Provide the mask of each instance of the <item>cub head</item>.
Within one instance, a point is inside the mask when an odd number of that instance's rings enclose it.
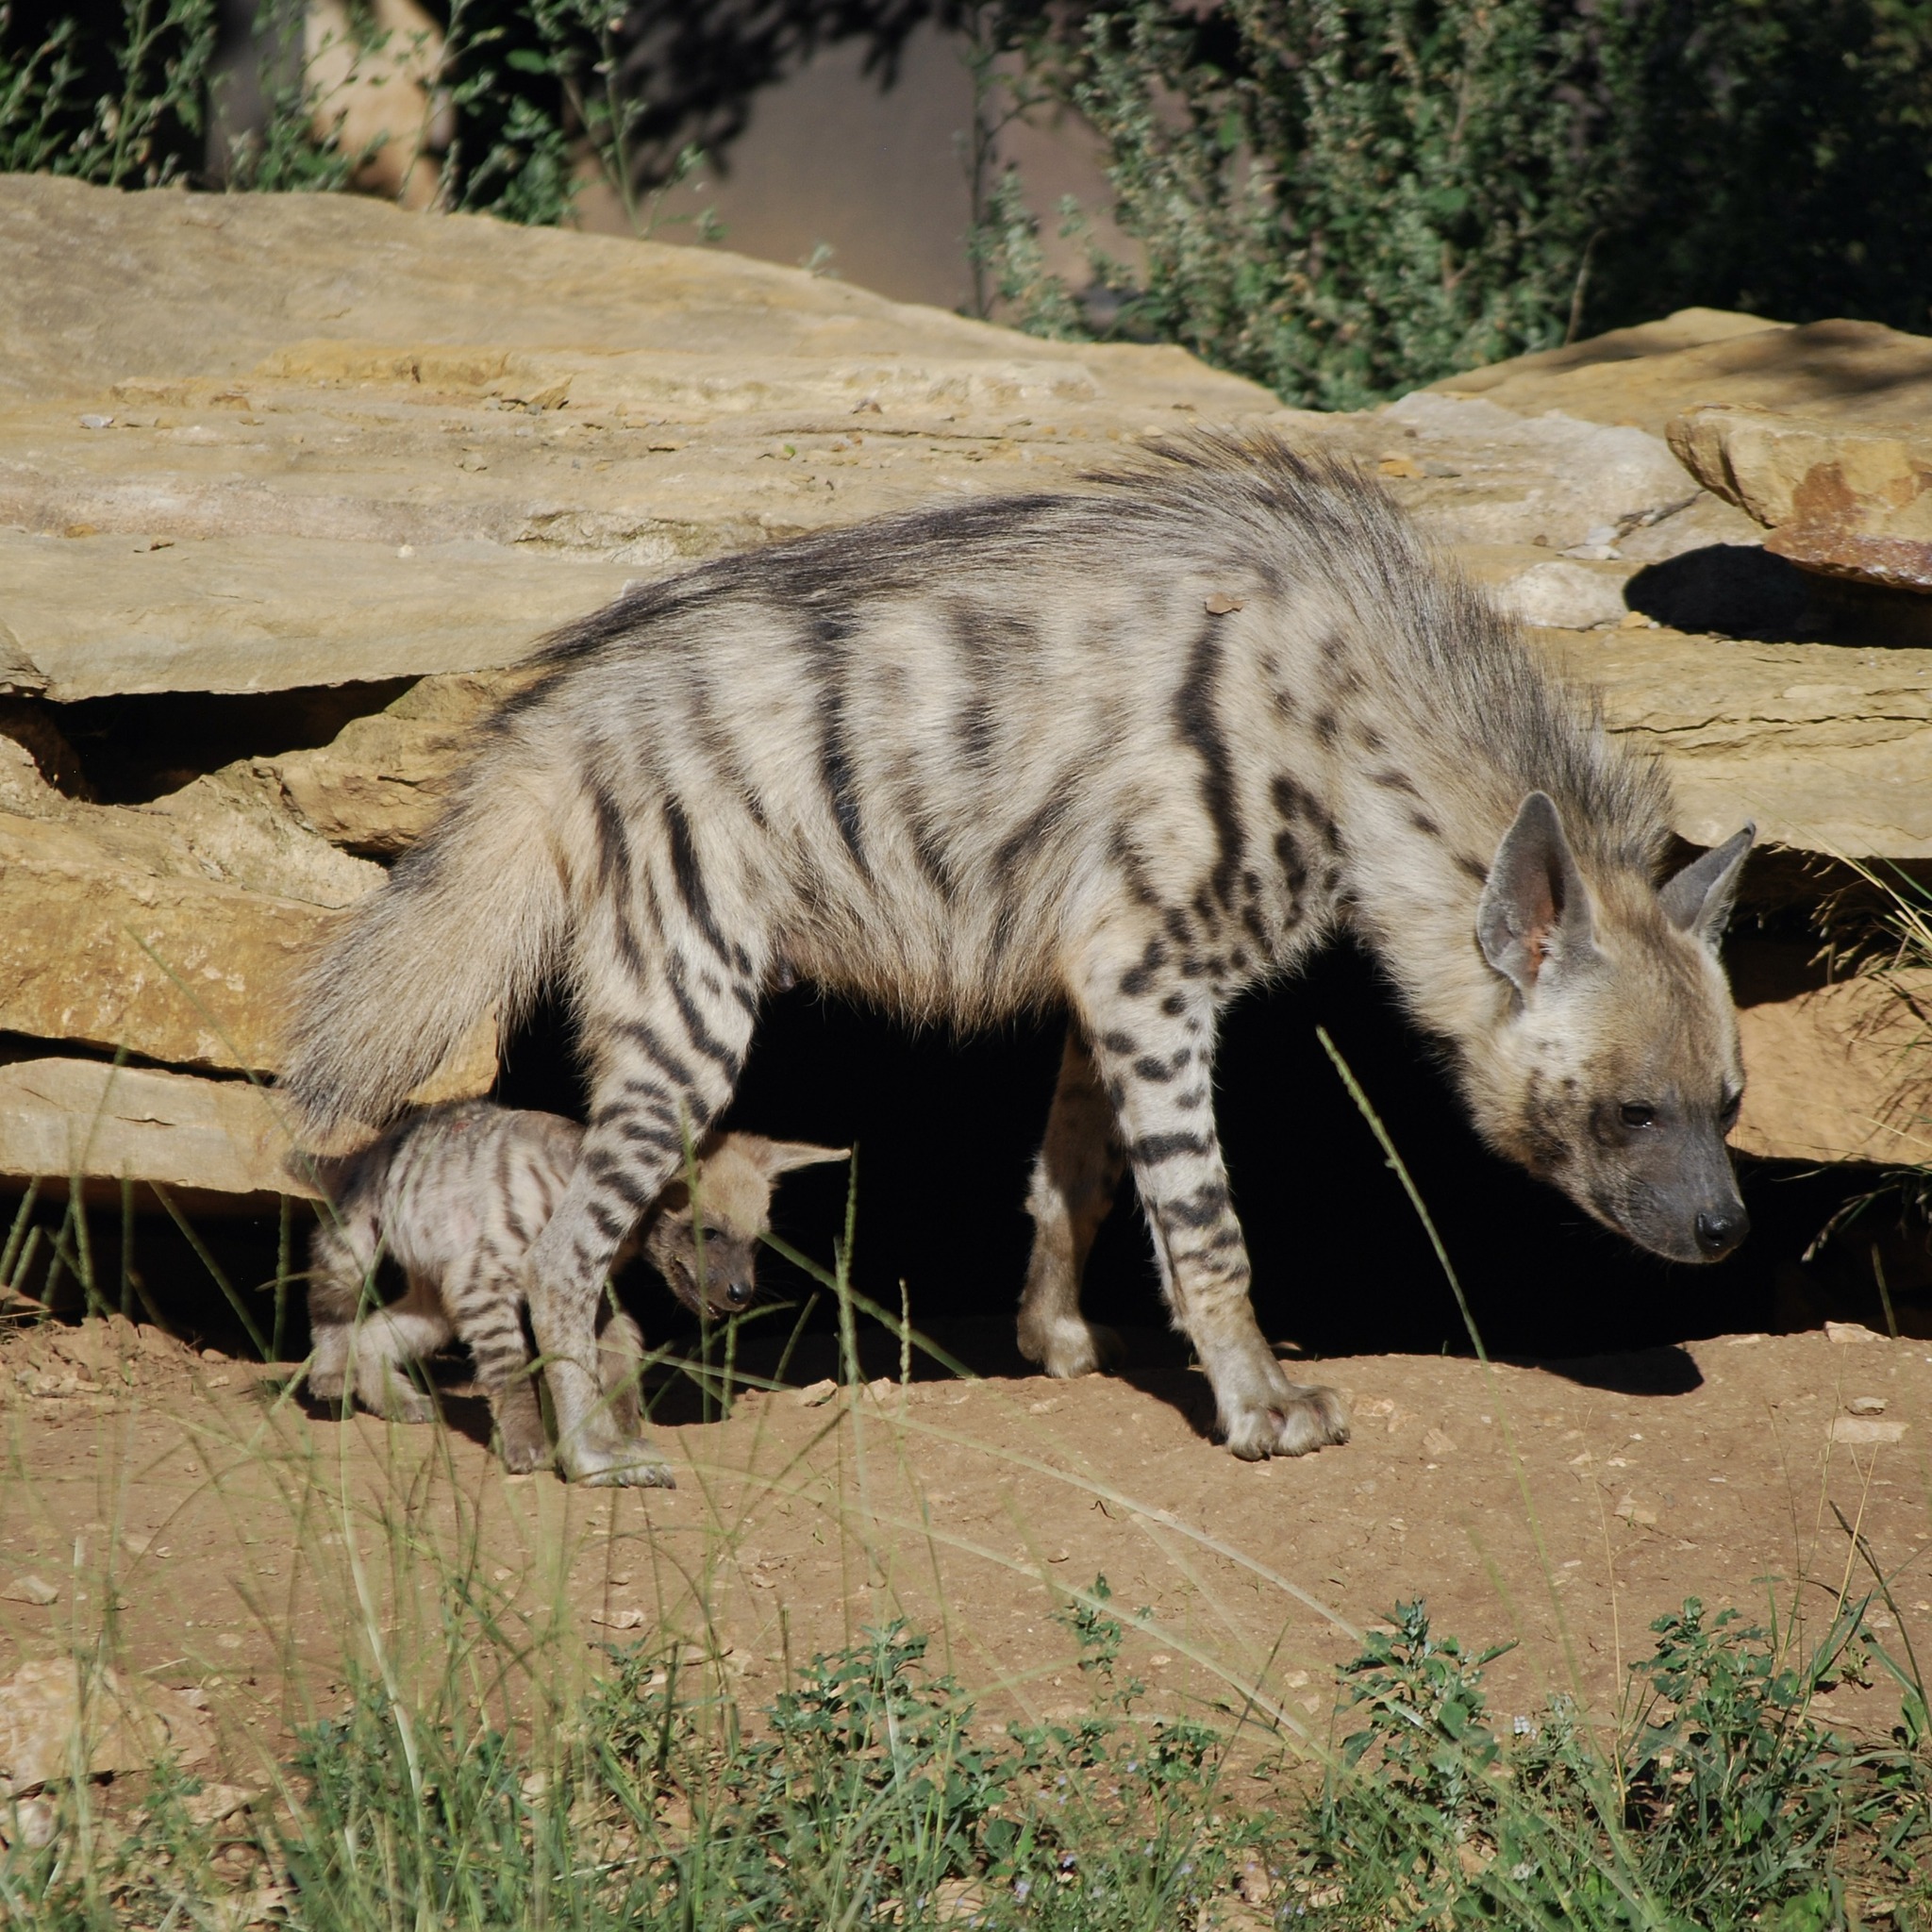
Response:
[[[741,1312],[752,1304],[757,1289],[756,1258],[761,1237],[768,1231],[772,1191],[779,1175],[800,1166],[844,1159],[850,1150],[775,1141],[734,1131],[712,1138],[702,1149],[693,1182],[682,1175],[662,1191],[642,1241],[644,1256],[682,1302],[701,1316],[718,1318]]]
[[[1717,951],[1755,828],[1748,826],[1655,890],[1636,874],[1618,874],[1593,893],[1584,882],[1552,799],[1530,793],[1498,849],[1478,908],[1476,940],[1490,967],[1507,986],[1504,1014],[1464,1065],[1465,1087],[1484,1138],[1645,1249],[1675,1261],[1720,1260],[1741,1241],[1749,1226],[1725,1142],[1744,1091],[1735,1013]]]

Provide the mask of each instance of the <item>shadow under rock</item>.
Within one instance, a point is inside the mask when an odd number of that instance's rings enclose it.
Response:
[[[1932,599],[1810,573],[1756,544],[1723,544],[1695,549],[1636,572],[1624,588],[1627,608],[1679,632],[1764,642],[1819,642],[1861,646],[1932,646]]]

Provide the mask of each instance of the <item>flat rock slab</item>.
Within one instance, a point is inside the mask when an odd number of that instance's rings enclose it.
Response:
[[[284,1165],[292,1144],[273,1092],[253,1083],[51,1056],[0,1065],[0,1176],[158,1183],[192,1195],[313,1195],[317,1191],[297,1170]]]
[[[1930,1070],[1924,1014],[1932,992],[1932,973],[1910,971],[1847,980],[1785,1000],[1745,1008],[1740,1014],[1740,1041],[1748,1075],[1745,1101],[1732,1143],[1744,1153],[1789,1160],[1865,1162],[1882,1166],[1921,1165],[1932,1157],[1924,1119],[1924,1097]]]
[[[1894,589],[1932,592],[1932,421],[1892,425],[1905,433],[1845,425],[1824,418],[1754,408],[1703,406],[1669,425],[1670,446],[1707,488],[1741,507],[1774,532],[1766,548],[1807,569]]]
[[[617,596],[632,573],[616,565],[569,566],[481,542],[431,545],[400,557],[394,545],[324,539],[184,537],[161,548],[119,535],[69,539],[0,531],[0,575],[11,647],[34,668],[29,689],[58,704],[104,695],[183,691],[225,693],[356,682],[508,665],[527,655],[536,637]]]
[[[1691,309],[1645,325],[1444,378],[1430,387],[1437,392],[1481,398],[1532,417],[1552,410],[1602,424],[1633,425],[1660,437],[1671,419],[1701,405],[1726,404],[1824,414],[1845,425],[1907,428],[1932,421],[1932,339],[1904,334],[1874,323],[1835,319],[1796,326],[1723,311]]]
[[[1571,678],[1597,686],[1613,727],[1631,741],[1664,757],[1677,798],[1676,829],[1694,843],[1716,843],[1752,817],[1764,841],[1843,858],[1932,856],[1932,650],[1835,647],[1685,638],[1666,628],[1615,629],[1585,635],[1540,630],[1536,641]]]

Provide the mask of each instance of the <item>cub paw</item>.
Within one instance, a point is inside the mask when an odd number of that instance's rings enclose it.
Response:
[[[1041,1366],[1049,1376],[1070,1379],[1100,1372],[1115,1372],[1124,1360],[1125,1352],[1118,1331],[1076,1318],[1055,1317],[1036,1323],[1022,1322],[1018,1341],[1023,1354]]]

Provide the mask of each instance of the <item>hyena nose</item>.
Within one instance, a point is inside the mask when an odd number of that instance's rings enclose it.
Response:
[[[727,1300],[733,1308],[741,1308],[746,1306],[752,1298],[754,1290],[750,1284],[742,1281],[734,1281],[728,1285],[725,1291]]]
[[[1748,1231],[1748,1218],[1740,1204],[1713,1211],[1701,1212],[1696,1216],[1695,1228],[1698,1244],[1707,1257],[1715,1260],[1728,1254],[1741,1242]]]

